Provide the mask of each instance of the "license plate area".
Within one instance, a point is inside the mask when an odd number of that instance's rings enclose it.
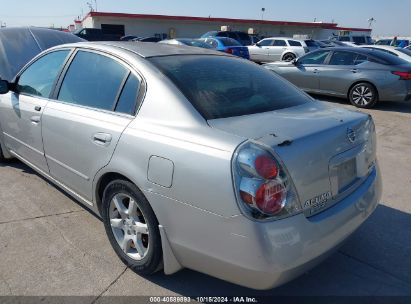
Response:
[[[356,182],[358,178],[357,173],[357,165],[356,158],[352,158],[338,165],[336,169],[337,173],[338,187],[338,194],[342,193],[346,190]]]
[[[360,145],[354,148],[336,156],[330,160],[329,171],[331,186],[331,191],[334,199],[344,193],[348,193],[350,189],[354,189],[363,179],[367,177],[370,170],[370,161],[367,155],[366,145]]]

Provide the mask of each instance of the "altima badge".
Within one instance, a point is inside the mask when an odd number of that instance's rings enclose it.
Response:
[[[354,143],[356,139],[356,134],[354,130],[350,128],[348,128],[347,131],[347,136],[348,140],[352,143]]]

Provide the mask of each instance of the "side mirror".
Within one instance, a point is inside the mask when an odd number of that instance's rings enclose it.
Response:
[[[291,61],[292,64],[296,66],[298,65],[298,59],[295,59]]]
[[[258,47],[260,47],[262,46],[258,43],[254,44]]]
[[[0,79],[0,94],[7,94],[10,90],[10,83],[6,80],[4,80]]]

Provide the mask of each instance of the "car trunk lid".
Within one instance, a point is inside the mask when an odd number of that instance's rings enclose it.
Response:
[[[368,136],[367,129],[368,116],[361,113],[332,107],[320,102],[310,102],[304,105],[276,111],[244,116],[212,120],[208,121],[211,127],[256,141],[271,148],[278,155],[285,165],[296,187],[299,197],[307,216],[313,215],[335,204],[339,199],[355,189],[356,185],[368,175],[371,165],[374,161],[375,155],[369,156],[367,140]]]

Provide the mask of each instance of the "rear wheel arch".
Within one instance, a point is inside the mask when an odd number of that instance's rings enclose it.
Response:
[[[123,175],[119,173],[115,172],[107,172],[100,177],[96,185],[95,195],[97,207],[100,214],[101,216],[102,214],[102,202],[104,191],[109,184],[113,181],[118,180],[123,180],[134,184],[135,185],[130,179]],[[136,187],[138,188],[137,184]]]
[[[287,51],[282,55],[281,60],[282,61],[284,61],[287,56],[292,56],[293,58],[294,59],[298,57],[297,54],[291,51]]]

